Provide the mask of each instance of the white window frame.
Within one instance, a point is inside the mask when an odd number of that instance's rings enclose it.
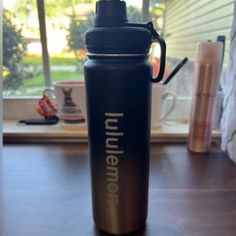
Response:
[[[50,63],[48,50],[47,43],[46,24],[45,11],[45,7],[44,0],[37,0],[37,4],[38,16],[40,33],[40,37],[42,49],[42,57],[44,74],[45,88],[50,88],[52,87],[52,83],[50,69]]]

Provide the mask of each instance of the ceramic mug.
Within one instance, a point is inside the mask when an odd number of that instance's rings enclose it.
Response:
[[[58,117],[59,117],[62,124],[65,125],[71,126],[78,125],[85,123],[87,117],[86,113],[85,90],[84,82],[82,81],[62,81],[54,83],[54,88],[52,89],[46,89],[44,93],[48,93],[52,92],[55,95],[56,99],[56,103],[58,111]]]
[[[153,84],[152,87],[152,99],[151,110],[152,108],[151,115],[151,128],[160,128],[163,124],[163,123],[166,119],[171,113],[174,109],[176,105],[176,97],[173,93],[167,92],[165,92],[165,86],[157,84]],[[167,99],[169,97],[171,97],[171,104],[170,106],[164,114],[162,114],[163,102],[163,101]]]

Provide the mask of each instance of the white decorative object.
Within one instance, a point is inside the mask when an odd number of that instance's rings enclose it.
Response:
[[[223,107],[223,114],[221,122],[222,144],[221,146],[223,151],[227,151],[230,158],[236,163],[236,0],[235,0],[234,7],[234,15],[233,24],[231,32],[230,50],[229,54],[230,58],[227,71],[226,77],[224,83],[224,93],[225,95]]]

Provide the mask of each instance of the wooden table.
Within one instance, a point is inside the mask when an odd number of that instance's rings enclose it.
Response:
[[[4,146],[3,155],[4,179],[4,236],[98,236],[105,235],[97,230],[92,221],[89,162],[87,144],[8,144]],[[212,149],[210,154],[189,154],[184,144],[153,144],[151,148],[149,205],[149,215],[146,228],[133,235],[138,236],[236,236],[236,167],[215,145]]]

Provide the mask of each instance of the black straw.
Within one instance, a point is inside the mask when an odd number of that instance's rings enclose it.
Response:
[[[165,85],[169,83],[170,81],[177,73],[186,63],[188,60],[188,59],[186,56],[175,68],[164,82],[163,85]]]

